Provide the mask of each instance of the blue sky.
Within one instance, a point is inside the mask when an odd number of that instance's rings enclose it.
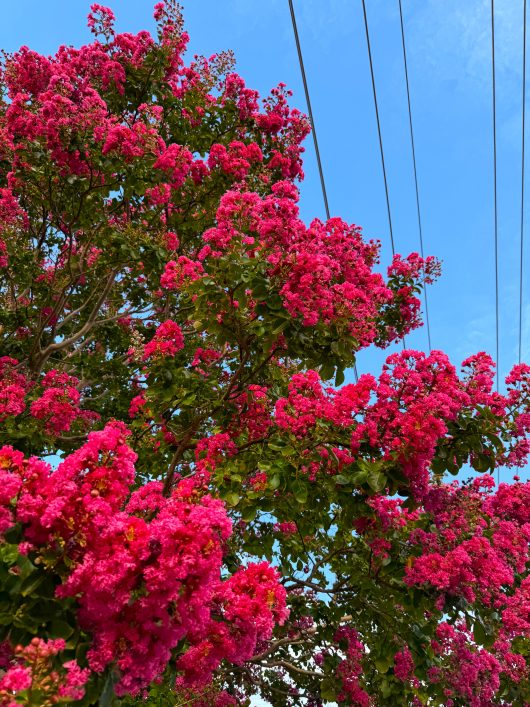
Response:
[[[456,364],[477,350],[495,351],[491,74],[489,0],[403,0],[423,223],[425,252],[442,258],[444,277],[428,291],[433,347],[445,350]],[[360,0],[294,0],[332,213],[364,227],[365,236],[382,240],[382,263],[388,264],[391,254],[383,185]],[[517,360],[518,323],[522,36],[522,0],[496,0],[498,122],[498,152],[501,375]],[[238,69],[249,84],[264,94],[282,80],[294,90],[293,103],[306,110],[287,0],[252,2],[245,0],[191,0],[184,4],[187,29],[191,35],[191,53],[209,54],[229,48],[235,51]],[[402,255],[419,248],[397,0],[367,0],[396,246]],[[1,8],[0,47],[10,51],[24,44],[44,53],[53,52],[60,43],[77,44],[90,40],[85,20],[90,2],[57,0],[18,0]],[[107,0],[117,15],[118,30],[134,31],[152,27],[152,0]],[[303,217],[325,216],[312,144],[308,139],[302,199]],[[358,371],[378,371],[386,353],[372,350],[359,354]],[[530,360],[530,290],[527,286],[523,351]],[[408,347],[427,349],[426,329],[407,337]],[[530,275],[530,238],[525,259],[525,273]]]

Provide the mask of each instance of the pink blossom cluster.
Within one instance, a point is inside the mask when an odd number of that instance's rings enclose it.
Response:
[[[288,396],[277,401],[275,406],[274,417],[276,425],[282,429],[288,430],[297,436],[302,438],[313,428],[318,420],[324,420],[343,427],[352,427],[355,423],[355,415],[363,411],[369,402],[371,393],[375,384],[372,376],[368,375],[361,376],[357,384],[345,386],[337,391],[330,387],[324,389],[318,371],[310,370],[303,373],[293,375],[288,386]]]
[[[446,434],[448,421],[454,420],[461,409],[469,402],[454,368],[445,354],[434,350],[428,355],[415,351],[404,351],[388,357],[374,390],[375,401],[366,408],[363,420],[356,428],[352,435],[353,449],[359,449],[363,442],[382,451],[384,459],[396,458],[400,461],[416,495],[421,497],[426,490],[429,478],[428,466],[433,457],[438,441]]]
[[[514,388],[504,397],[492,392],[491,359],[483,353],[464,362],[468,375],[461,380],[446,355],[434,350],[428,355],[413,350],[390,355],[374,388],[375,400],[364,412],[364,418],[352,434],[353,449],[358,450],[364,443],[382,451],[383,458],[399,460],[417,498],[422,499],[428,489],[429,467],[437,446],[447,433],[449,423],[464,413],[478,415],[480,405],[488,404],[496,416],[497,424],[502,427],[508,408],[515,420],[507,450],[498,453],[493,458],[496,463],[522,463],[528,456],[527,428],[517,420],[526,421],[530,398],[521,391]],[[516,373],[516,380],[522,377]]]
[[[48,432],[55,434],[70,430],[72,424],[78,417],[87,417],[80,407],[81,395],[77,387],[79,383],[78,379],[65,373],[54,370],[50,370],[43,378],[41,382],[43,390],[42,395],[31,403],[30,410],[31,414],[37,419],[45,421],[45,427]]]
[[[131,127],[120,124],[108,124],[97,127],[94,131],[94,135],[95,139],[103,143],[101,150],[102,155],[110,155],[115,158],[120,157],[127,163],[131,162],[136,158],[142,157],[156,145],[158,146],[158,139],[156,130],[152,127],[147,126],[144,122],[138,121]]]
[[[208,160],[208,166],[212,169],[219,168],[225,173],[232,176],[237,180],[242,180],[247,176],[250,170],[252,163],[260,163],[263,159],[263,155],[257,143],[253,142],[246,144],[240,141],[232,141],[228,146],[228,150],[224,145],[216,143],[210,149]]]
[[[143,356],[144,360],[161,357],[173,356],[179,352],[184,346],[184,338],[180,326],[172,320],[168,319],[158,326],[154,335],[150,342],[145,345]]]
[[[190,365],[195,368],[197,372],[207,377],[209,374],[207,369],[215,363],[221,358],[221,353],[215,349],[198,347],[195,351],[193,358]]]
[[[65,641],[61,639],[45,641],[39,638],[34,638],[28,646],[16,646],[13,652],[11,664],[7,666],[7,670],[0,680],[0,706],[5,707],[15,707],[21,703],[16,699],[18,693],[24,693],[29,690],[35,695],[40,695],[40,704],[44,707],[50,706],[59,702],[76,701],[82,699],[85,693],[85,687],[90,675],[90,670],[80,668],[76,660],[70,660],[62,663],[60,671],[54,670],[52,659],[65,649]]]
[[[406,646],[395,654],[394,659],[394,674],[399,681],[408,682],[413,678],[414,670],[414,661],[410,649]],[[415,680],[415,683],[419,685],[419,681]]]
[[[112,664],[120,673],[116,694],[135,693],[163,673],[174,648],[186,637],[190,646],[179,662],[182,684],[208,683],[214,670],[224,658],[236,662],[250,658],[258,642],[269,638],[274,624],[286,619],[285,594],[276,572],[268,564],[250,565],[222,583],[220,576],[224,545],[232,530],[222,503],[182,482],[169,497],[163,495],[161,482],[151,482],[131,493],[136,455],[127,444],[128,431],[122,422],[110,422],[102,431],[90,433],[86,444],[66,458],[52,474],[50,466],[34,457],[28,459],[8,446],[0,449],[2,530],[21,522],[25,539],[20,549],[33,557],[52,554],[64,563],[56,596],[76,598],[80,625],[92,635],[92,645],[86,657],[91,671],[100,672]],[[212,440],[203,447],[212,460],[224,446],[224,442]],[[217,616],[220,611],[225,618],[220,623]]]
[[[247,392],[240,394],[233,402],[235,407],[234,422],[230,430],[231,433],[241,441],[245,440],[247,443],[265,439],[272,425],[271,406],[267,387],[254,384],[248,386]]]
[[[374,566],[377,560],[383,560],[391,555],[393,536],[400,538],[404,529],[412,528],[419,517],[419,510],[410,510],[404,506],[404,501],[400,499],[394,499],[387,496],[377,494],[368,499],[367,506],[373,510],[373,517],[365,516],[360,516],[354,520],[354,528],[364,539],[371,550],[371,562]]]
[[[333,447],[333,456],[342,463],[352,464],[358,456],[367,454],[386,463],[398,463],[415,498],[421,502],[428,497],[430,486],[430,466],[440,445],[451,440],[448,434],[449,425],[466,416],[476,420],[481,416],[481,406],[488,406],[492,412],[489,434],[502,435],[502,445],[485,450],[494,465],[524,463],[530,450],[530,414],[529,374],[526,367],[516,367],[507,379],[508,393],[504,396],[492,391],[493,365],[487,354],[480,354],[464,362],[465,375],[461,379],[445,354],[436,350],[428,354],[407,350],[388,357],[378,380],[369,375],[362,375],[357,383],[346,385],[337,390],[323,385],[318,372],[311,370],[293,375],[289,383],[287,396],[278,399],[274,408],[274,420],[276,427],[302,439],[314,434],[319,422],[333,425],[350,432],[351,447]],[[319,446],[314,447],[312,454],[316,468],[329,468],[330,452],[324,435]],[[475,454],[471,450],[468,457],[472,462]]]
[[[217,212],[216,225],[204,233],[205,247],[199,256],[204,262],[208,256],[216,258],[235,249],[253,258],[260,251],[270,264],[269,279],[281,296],[285,309],[305,326],[315,326],[320,323],[342,327],[354,341],[355,349],[362,348],[373,342],[383,345],[419,326],[419,301],[414,293],[416,285],[422,281],[430,282],[438,274],[439,264],[433,259],[422,260],[416,253],[402,261],[398,255],[389,269],[389,282],[372,270],[378,259],[379,244],[363,242],[359,227],[350,226],[337,217],[324,224],[315,219],[307,229],[299,217],[298,192],[290,182],[275,182],[268,196],[262,197],[253,192],[229,190],[222,197]]]
[[[476,481],[468,486],[448,486],[434,487],[425,501],[426,511],[433,513],[436,529],[428,531],[419,528],[411,531],[410,541],[421,549],[421,554],[415,556],[412,565],[406,568],[406,584],[428,584],[440,591],[439,606],[443,608],[445,595],[462,596],[471,604],[478,599],[485,604],[499,608],[506,602],[506,591],[515,584],[517,574],[523,572],[529,557],[530,523],[508,513],[497,513],[493,510],[501,507],[495,500],[498,493],[505,499],[511,494],[507,489],[514,489],[514,496],[518,495],[518,485],[503,485],[502,490],[490,496],[487,491],[494,483],[490,476]]]
[[[177,665],[185,673],[179,684],[197,686],[208,682],[223,658],[235,663],[240,664],[252,657],[257,642],[270,639],[275,623],[282,625],[289,614],[285,606],[286,591],[280,583],[278,572],[265,562],[248,565],[246,569],[237,572],[220,586],[213,600],[224,621],[211,621],[204,636],[204,631],[190,634],[193,645],[178,661]]]
[[[146,404],[146,400],[144,394],[140,393],[132,398],[129,409],[129,417],[134,418],[141,414],[145,408]]]
[[[111,9],[94,2],[90,7],[91,11],[88,16],[88,27],[96,34],[113,34],[113,27],[115,19],[115,16]]]
[[[438,627],[436,633],[436,639],[431,642],[435,655],[443,658],[443,667],[433,667],[428,672],[429,680],[433,683],[441,682],[445,687],[446,704],[451,707],[463,700],[471,707],[481,707],[485,705],[492,704],[500,685],[500,677],[503,667],[498,658],[486,649],[474,647],[464,621],[455,626],[443,622]],[[513,659],[521,656],[509,656]],[[519,664],[519,670],[523,667]]]
[[[295,522],[291,521],[287,521],[274,524],[274,530],[281,533],[286,536],[293,535],[297,533],[297,527]]]
[[[167,172],[170,180],[169,185],[172,189],[176,189],[184,183],[191,170],[193,162],[193,156],[189,149],[173,143],[163,149],[163,150],[154,164],[154,168]]]
[[[204,438],[199,441],[195,449],[196,469],[197,467],[198,477],[204,481],[208,480],[219,464],[223,460],[234,456],[237,452],[236,444],[228,433],[222,432]]]
[[[16,417],[23,414],[29,402],[29,411],[32,417],[43,422],[45,431],[49,434],[56,435],[70,430],[74,422],[78,421],[88,427],[100,417],[96,413],[83,409],[81,395],[79,388],[80,380],[64,372],[52,369],[43,375],[38,382],[30,380],[17,360],[9,357],[0,357],[0,421],[10,417]]]
[[[21,208],[17,199],[9,188],[0,188],[0,268],[6,268],[9,262],[7,244],[1,237],[8,229],[17,225],[22,228],[26,228],[28,223],[28,218],[26,212]]]
[[[365,647],[359,638],[357,631],[349,626],[341,626],[337,631],[334,638],[337,643],[342,647],[345,654],[337,669],[337,675],[341,682],[341,690],[338,696],[338,700],[360,707],[370,707],[372,702],[368,694],[361,685],[359,678],[362,676],[364,671],[362,663],[365,651]]]
[[[16,416],[22,413],[26,407],[25,398],[28,387],[28,382],[25,375],[17,370],[18,364],[17,360],[6,356],[0,357],[0,421],[4,421],[7,417]]]
[[[178,290],[187,284],[199,279],[203,275],[204,269],[201,263],[197,261],[193,261],[185,256],[180,256],[177,261],[169,261],[166,265],[160,280],[161,287],[168,290]]]
[[[282,179],[303,179],[304,175],[301,155],[305,149],[300,145],[310,131],[310,125],[308,119],[297,109],[290,108],[288,100],[293,94],[284,83],[280,83],[265,100],[265,114],[254,113],[254,118],[259,128],[267,135],[272,135],[275,148],[272,152],[272,156],[268,163],[268,168],[277,172]]]
[[[182,17],[175,3],[157,3],[154,14],[157,19],[159,45],[146,30],[136,34],[115,32],[113,11],[99,4],[93,4],[88,19],[90,30],[104,39],[79,48],[61,47],[54,56],[44,57],[25,47],[7,58],[4,78],[10,102],[0,128],[1,151],[14,157],[8,188],[0,193],[0,220],[6,225],[25,217],[15,195],[19,171],[23,172],[28,155],[38,144],[46,150],[55,166],[65,174],[79,175],[100,174],[99,155],[123,160],[127,165],[146,158],[163,179],[146,189],[146,204],[173,210],[173,194],[182,188],[189,176],[197,185],[207,178],[215,179],[218,168],[233,181],[242,180],[250,168],[261,164],[265,157],[259,145],[264,140],[273,144],[264,170],[270,175],[280,171],[284,178],[302,177],[301,143],[309,131],[308,121],[300,112],[288,106],[285,86],[279,86],[265,102],[264,111],[260,112],[257,92],[246,87],[242,78],[230,71],[219,84],[217,96],[212,91],[217,57],[195,61],[185,67],[183,57],[189,38],[182,25]],[[185,101],[191,95],[190,108],[182,107],[182,117],[189,119],[194,128],[199,128],[210,113],[205,108],[222,111],[228,104],[234,105],[240,120],[247,121],[258,140],[228,140],[226,145],[217,141],[210,147],[208,160],[195,158],[192,146],[166,142],[168,132],[161,129],[165,111],[158,101],[143,103],[132,112],[111,111],[113,94],[124,95],[127,72],[143,68],[153,53],[162,47],[165,64],[158,89],[173,99]]]

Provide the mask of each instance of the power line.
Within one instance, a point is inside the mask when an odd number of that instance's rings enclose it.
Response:
[[[325,208],[326,216],[328,220],[330,217],[330,213],[326,188],[316,130],[312,109],[303,58],[294,9],[293,0],[289,0],[289,4],[293,29],[303,83],[305,95],[311,126],[317,162]]]
[[[326,216],[329,221],[330,213],[326,187],[320,153],[315,123],[313,115],[308,85],[301,46],[297,25],[293,0],[289,0],[289,5],[294,36],[296,45],[306,101],[310,121],[318,168]],[[356,382],[359,380],[356,363],[354,361],[354,375]]]
[[[518,360],[521,364],[522,354],[522,320],[523,298],[523,264],[524,242],[524,203],[525,181],[525,114],[526,92],[526,28],[527,2],[524,0],[523,9],[523,63],[522,86],[522,153],[521,176],[521,207],[520,230],[520,282],[519,305],[519,352]]]
[[[424,258],[423,234],[420,206],[419,193],[414,136],[411,105],[406,48],[402,7],[402,0],[399,0],[399,7],[402,43],[406,88],[408,108],[410,134],[411,142],[415,189],[419,235],[421,256]],[[429,351],[432,351],[428,305],[427,290],[424,286],[424,294],[426,321]]]
[[[362,0],[366,38],[370,68],[373,95],[376,117],[380,151],[385,190],[387,211],[389,225],[392,254],[395,255],[395,249],[391,213],[387,178],[380,122],[377,97],[376,87],[373,66],[369,31],[365,0]]]
[[[496,82],[495,59],[495,23],[494,0],[491,0],[491,35],[492,57],[492,78],[493,120],[493,166],[494,188],[494,239],[495,261],[495,300],[496,322],[496,362],[497,366],[496,375],[496,384],[497,392],[499,388],[499,289],[498,254],[498,220],[497,197],[497,151],[496,128]]]
[[[365,0],[362,0],[365,30],[371,77],[373,95],[377,126],[381,160],[385,191],[391,246],[393,257],[395,254],[395,248],[389,196],[388,182],[387,178],[381,129],[374,72],[368,22]],[[402,340],[403,349],[406,350],[406,341],[403,335]]]

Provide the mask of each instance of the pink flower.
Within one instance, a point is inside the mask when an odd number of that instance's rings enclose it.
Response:
[[[31,672],[27,667],[17,666],[9,669],[0,681],[0,690],[5,690],[11,692],[19,692],[28,689],[32,684]]]
[[[143,359],[148,360],[155,357],[173,356],[181,350],[184,346],[184,339],[180,326],[171,320],[165,320],[157,329],[153,338],[144,348]]]
[[[160,282],[162,288],[169,290],[179,290],[188,283],[198,280],[204,274],[204,268],[200,262],[191,260],[185,256],[180,256],[177,261],[171,261],[166,264],[164,272],[161,277]]]

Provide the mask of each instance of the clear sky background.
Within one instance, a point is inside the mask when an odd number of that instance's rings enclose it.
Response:
[[[473,352],[485,349],[495,356],[495,301],[492,146],[491,35],[489,0],[403,0],[425,250],[443,259],[443,278],[429,290],[432,345],[447,352],[456,365]],[[294,0],[332,213],[362,226],[366,237],[382,240],[382,265],[390,263],[391,251],[363,21],[361,0]],[[500,316],[500,371],[504,377],[518,356],[520,179],[521,175],[521,105],[523,0],[496,0]],[[232,48],[237,57],[237,69],[250,86],[265,94],[281,80],[294,90],[293,105],[306,109],[287,0],[189,0],[184,3],[186,25],[191,37],[190,53],[210,54]],[[398,0],[367,0],[375,71],[397,252],[406,254],[419,247],[398,8]],[[51,53],[61,44],[78,44],[91,40],[86,25],[88,0],[4,0],[1,6],[0,47],[12,51],[25,44],[42,53]],[[152,0],[101,0],[115,11],[119,31],[152,29]],[[303,218],[324,217],[324,209],[312,143],[308,138],[302,199]],[[523,359],[530,360],[530,231],[524,260],[526,304],[523,313]],[[372,350],[359,354],[358,372],[378,372],[386,353]],[[426,328],[407,338],[408,347],[427,349]]]

